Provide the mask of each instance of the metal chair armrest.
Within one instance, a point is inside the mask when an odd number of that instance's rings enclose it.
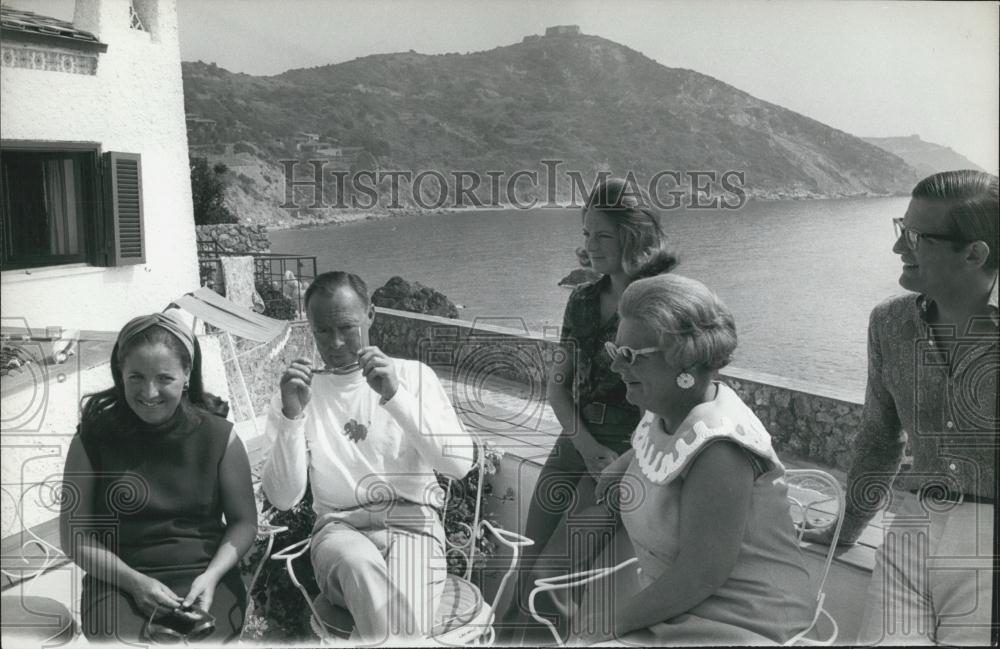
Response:
[[[313,604],[312,599],[306,589],[302,584],[295,573],[293,565],[293,561],[308,552],[310,548],[311,536],[274,553],[271,558],[275,560],[280,560],[285,562],[285,567],[290,579],[302,595],[314,619],[318,621],[322,624],[322,618]]]
[[[257,537],[269,537],[273,538],[276,535],[288,531],[288,526],[276,525],[268,523],[258,524],[258,530]]]
[[[555,627],[550,621],[539,615],[535,607],[535,599],[537,595],[543,592],[558,590],[585,585],[605,578],[638,561],[637,557],[633,557],[612,567],[592,569],[585,571],[552,577],[535,579],[536,587],[530,592],[528,603],[530,612],[533,618],[546,626],[559,646],[564,646],[563,641]]]
[[[258,525],[258,530],[257,534],[258,538],[267,538],[267,546],[256,567],[247,589],[247,593],[252,596],[254,587],[266,561],[271,555],[276,535],[284,532],[288,530],[288,526],[278,526],[266,523]]]
[[[836,621],[828,611],[826,611],[823,605],[825,601],[825,593],[821,592],[819,596],[816,610],[813,619],[808,627],[784,643],[784,646],[831,646],[836,640],[839,634],[839,627]],[[830,635],[828,637],[820,639],[812,639],[804,637],[814,629],[820,617],[825,617],[832,628]]]
[[[271,559],[283,561],[296,559],[300,557],[309,549],[309,545],[312,537],[303,539],[280,550],[271,555]]]
[[[819,507],[835,500],[837,504],[835,518],[820,528],[828,528],[832,525],[834,529],[826,555],[823,572],[819,582],[816,598],[816,607],[813,619],[808,627],[788,641],[785,645],[800,644],[823,646],[832,645],[836,640],[839,630],[837,623],[823,607],[825,599],[825,585],[835,556],[846,508],[844,492],[838,481],[827,472],[814,469],[791,469],[786,471],[786,480],[801,478],[805,480],[814,480],[829,488],[832,494],[804,505],[797,499],[790,496],[789,500],[802,512],[802,523],[797,533],[797,538],[800,542],[808,524],[810,511],[817,511],[830,516],[830,512]],[[820,640],[813,640],[803,637],[814,629],[820,616],[825,616],[831,623],[833,629],[831,637]]]
[[[832,646],[836,641],[839,634],[839,628],[837,622],[828,611],[821,607],[819,613],[827,619],[832,628],[830,635],[826,638],[818,640],[806,639],[804,638],[799,641],[803,644],[813,646]]]
[[[486,520],[482,520],[480,524],[480,529],[486,529],[493,534],[497,541],[511,550],[511,561],[501,581],[491,606],[491,611],[494,618],[500,601],[506,586],[512,575],[520,558],[520,548],[534,545],[534,541],[522,535],[495,526]]]

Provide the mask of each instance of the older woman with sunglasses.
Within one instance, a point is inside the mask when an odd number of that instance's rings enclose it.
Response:
[[[640,645],[737,644],[781,643],[808,626],[812,614],[807,573],[794,537],[781,464],[763,425],[732,389],[717,380],[718,370],[728,363],[737,341],[733,316],[717,296],[697,281],[672,274],[634,281],[623,293],[616,342],[605,345],[614,369],[624,380],[627,400],[646,411],[632,439],[632,448],[604,471],[596,490],[607,511],[620,519],[640,565],[638,594],[613,598],[612,628],[588,642],[617,638]],[[572,626],[578,629],[602,628],[595,622],[608,616],[605,610]],[[579,539],[571,539],[568,548],[579,547]]]
[[[552,370],[547,390],[549,402],[563,429],[536,482],[523,533],[535,543],[525,550],[516,594],[504,618],[501,641],[513,642],[527,618],[527,596],[532,585],[531,570],[552,534],[559,534],[566,509],[586,508],[594,503],[593,489],[599,473],[629,447],[629,438],[641,416],[639,409],[625,401],[625,386],[610,368],[610,360],[604,353],[603,343],[613,340],[619,323],[616,307],[623,290],[637,277],[668,271],[676,265],[676,258],[669,252],[666,237],[648,198],[637,186],[613,177],[596,184],[582,212],[584,246],[576,251],[581,265],[602,274],[598,280],[576,287],[570,296],[565,311],[561,339],[565,354]]]

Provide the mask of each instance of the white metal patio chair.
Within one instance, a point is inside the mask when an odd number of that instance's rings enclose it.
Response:
[[[80,627],[70,609],[72,604],[50,597],[39,586],[38,578],[67,559],[60,548],[37,534],[35,530],[23,522],[26,503],[34,503],[46,508],[57,507],[61,499],[62,482],[42,481],[21,486],[21,492],[7,486],[0,487],[5,504],[12,504],[13,521],[4,521],[4,529],[20,529],[20,546],[9,553],[5,551],[0,569],[4,579],[2,610],[4,646],[44,646],[57,646],[73,640],[80,634]]]
[[[808,529],[824,530],[833,527],[833,535],[823,566],[823,570],[817,584],[814,616],[809,626],[784,644],[789,645],[829,646],[836,641],[839,631],[837,622],[824,607],[826,595],[825,586],[834,558],[843,520],[846,503],[843,491],[838,481],[827,472],[815,469],[786,470],[786,483],[788,487],[788,497],[792,505],[791,512],[798,540],[801,544],[804,532]],[[821,616],[825,618],[832,629],[827,637],[818,639],[806,637],[814,631]]]
[[[247,606],[244,613],[244,621],[239,640],[240,644],[245,642],[244,636],[249,622],[255,613],[255,604],[253,596],[253,590],[266,562],[271,555],[276,536],[288,530],[287,526],[274,525],[267,523],[259,523],[257,537],[266,539],[266,545],[249,582],[246,589],[247,597]]]
[[[455,646],[489,646],[496,639],[493,627],[498,606],[519,559],[521,547],[533,545],[533,541],[521,535],[498,528],[486,520],[481,520],[480,506],[485,475],[483,446],[479,445],[476,466],[471,470],[479,473],[475,512],[471,526],[462,523],[468,530],[462,543],[448,542],[447,555],[457,554],[465,558],[466,569],[463,576],[447,575],[444,592],[435,615],[434,624],[428,641],[435,644]],[[311,612],[310,627],[323,644],[343,644],[353,629],[353,620],[347,610],[330,604],[321,594],[312,598],[295,573],[293,561],[309,552],[311,538],[306,538],[282,549],[271,556],[273,560],[284,561],[286,570],[291,580],[302,595]],[[477,586],[471,581],[477,542],[487,531],[501,544],[511,551],[511,559],[492,602],[487,604]],[[453,482],[449,480],[448,497]]]
[[[833,538],[826,555],[823,570],[817,583],[814,614],[809,626],[788,640],[785,645],[829,646],[835,642],[839,631],[837,623],[824,607],[825,597],[825,584],[833,561],[842,523],[845,506],[845,501],[842,488],[835,478],[824,471],[813,469],[786,470],[785,478],[797,540],[801,543],[805,530],[834,528]],[[559,591],[582,586],[601,580],[637,562],[637,558],[633,557],[612,567],[600,568],[536,580],[528,602],[532,617],[549,630],[558,646],[566,646],[554,624],[539,613],[535,606],[535,597],[544,592]],[[826,618],[831,629],[830,635],[820,639],[806,637],[815,629],[821,617]]]

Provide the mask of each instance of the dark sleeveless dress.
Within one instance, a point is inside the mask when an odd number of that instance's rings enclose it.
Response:
[[[132,413],[103,413],[93,425],[81,426],[81,441],[95,472],[94,520],[80,521],[79,532],[97,533],[99,540],[125,563],[142,574],[159,580],[181,597],[186,596],[195,577],[205,570],[221,543],[225,530],[219,480],[220,468],[232,427],[229,421],[183,403],[169,421],[153,426],[141,421]],[[88,573],[84,579],[81,606],[83,629],[87,638],[126,641],[138,641],[148,617],[141,614],[130,594]],[[238,637],[246,604],[246,592],[237,567],[221,579],[215,591],[210,613],[216,618],[216,630],[205,639],[216,644]]]

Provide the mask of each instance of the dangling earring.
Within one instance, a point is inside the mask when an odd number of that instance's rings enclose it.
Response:
[[[187,392],[189,389],[189,385],[186,381],[186,383],[184,383],[182,390],[183,392]]]
[[[686,371],[684,371],[676,376],[676,383],[679,388],[686,390],[692,388],[695,384],[695,378],[691,374]]]

